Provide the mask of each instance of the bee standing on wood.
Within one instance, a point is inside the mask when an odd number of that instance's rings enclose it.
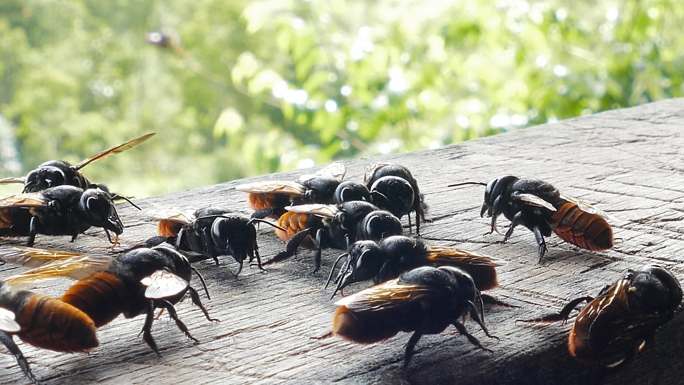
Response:
[[[612,227],[598,210],[573,198],[561,195],[555,187],[544,181],[533,179],[521,179],[514,176],[506,176],[492,180],[486,186],[483,203],[480,215],[487,214],[491,219],[491,228],[490,233],[496,231],[496,220],[501,213],[512,223],[504,237],[504,243],[511,236],[516,226],[522,225],[533,231],[538,247],[538,253],[540,263],[547,249],[544,237],[550,236],[552,231],[563,240],[581,248],[594,251],[605,250],[613,247],[613,234]],[[449,187],[471,184],[486,185],[478,182],[467,182],[449,185]]]
[[[377,242],[368,240],[358,241],[351,245],[348,252],[339,256],[331,270],[326,287],[332,278],[337,264],[341,259],[346,257],[346,261],[340,269],[334,281],[337,285],[332,297],[351,283],[372,280],[377,284],[397,277],[402,273],[417,267],[429,265],[445,265],[457,267],[467,272],[474,281],[475,285],[479,291],[491,290],[498,285],[496,269],[497,263],[493,258],[451,247],[430,246],[421,240],[400,235],[395,235],[383,239]]]
[[[284,207],[292,204],[313,203],[329,204],[334,202],[335,193],[346,172],[345,166],[338,162],[330,165],[312,175],[303,175],[295,181],[265,181],[243,184],[236,186],[237,191],[247,192],[249,205],[256,211],[252,214],[252,218],[261,218],[272,217],[276,219],[285,212]]]
[[[67,185],[77,187],[82,189],[97,188],[109,192],[108,188],[102,184],[95,184],[90,181],[79,171],[91,163],[103,159],[111,155],[123,152],[132,148],[142,143],[154,135],[156,133],[148,133],[116,146],[108,149],[92,156],[74,165],[62,160],[53,160],[45,162],[40,165],[35,169],[29,172],[25,177],[0,179],[0,183],[24,183],[23,193],[38,192],[56,186]],[[113,197],[120,197],[113,193]]]
[[[192,216],[178,214],[161,218],[158,224],[159,235],[174,245],[179,251],[199,254],[192,256],[192,263],[205,258],[212,258],[218,266],[218,256],[225,255],[230,255],[240,264],[236,275],[240,274],[245,258],[251,263],[255,257],[258,267],[263,270],[260,256],[258,251],[257,234],[254,223],[264,223],[284,231],[284,229],[268,221],[255,218],[251,219],[243,215],[220,209],[208,208],[198,209]]]
[[[615,368],[631,360],[649,344],[652,343],[657,329],[673,317],[682,300],[682,290],[679,282],[671,272],[658,265],[649,265],[635,271],[630,269],[623,278],[601,290],[596,298],[588,296],[572,300],[559,312],[523,322],[547,323],[567,320],[574,309],[582,302],[589,302],[578,314],[568,337],[568,348],[570,355],[579,361],[589,365],[607,368]]]
[[[364,181],[371,195],[371,201],[376,205],[382,209],[387,210],[399,218],[407,215],[409,223],[409,228],[411,228],[411,221],[410,212],[415,212],[416,222],[416,232],[420,235],[420,223],[425,221],[425,215],[427,210],[427,206],[424,201],[424,197],[419,188],[417,181],[406,167],[397,164],[387,163],[378,163],[371,166],[367,171],[364,177]]]
[[[378,240],[388,236],[402,233],[402,228],[399,219],[387,211],[382,210],[370,203],[363,201],[353,201],[335,205],[311,204],[285,207],[288,212],[281,216],[278,223],[284,230],[275,232],[281,239],[287,242],[286,249],[267,262],[268,264],[284,260],[295,254],[299,246],[303,244],[315,248],[315,272],[319,270],[321,262],[321,252],[323,248],[347,249],[351,243],[357,240],[366,239]]]
[[[61,301],[78,309],[87,315],[98,328],[109,323],[121,314],[128,318],[133,318],[145,313],[146,317],[142,331],[144,341],[159,355],[159,351],[151,333],[155,308],[165,309],[181,331],[191,340],[198,342],[190,333],[186,326],[178,317],[174,307],[188,292],[193,303],[200,308],[207,319],[214,322],[201,302],[198,292],[189,283],[193,272],[197,274],[205,290],[206,286],[199,272],[191,266],[187,258],[173,248],[165,246],[158,246],[151,248],[136,248],[116,258],[108,257],[88,257],[76,256],[72,253],[49,252],[37,249],[18,249],[17,253],[2,256],[7,263],[29,264],[36,261],[47,264],[9,278],[5,282],[18,284],[59,277],[65,277],[78,280],[61,296]]]
[[[15,358],[18,364],[24,373],[32,383],[38,384],[38,380],[31,371],[28,361],[14,341],[12,336],[17,335],[23,342],[41,348],[61,352],[86,352],[98,346],[95,324],[89,316],[77,308],[58,299],[15,288],[8,283],[0,281],[0,341]]]
[[[103,228],[110,242],[115,243],[111,238],[109,230],[118,236],[123,232],[124,226],[120,220],[110,194],[98,188],[90,188],[83,190],[77,187],[62,185],[44,190],[38,193],[29,193],[16,195],[0,199],[0,236],[16,237],[21,236],[28,236],[28,247],[33,245],[37,234],[54,235],[70,235],[73,242],[82,233],[93,226]]]
[[[320,338],[325,338],[336,335],[352,342],[367,344],[381,341],[389,338],[401,331],[413,332],[406,346],[403,366],[407,366],[414,352],[415,345],[424,334],[439,334],[451,324],[475,346],[486,351],[491,351],[483,346],[476,337],[470,334],[459,319],[468,315],[477,322],[488,337],[492,337],[486,327],[480,294],[471,277],[460,269],[449,266],[433,267],[423,266],[404,273],[397,278],[346,297],[336,302],[337,309],[333,318],[332,331]]]

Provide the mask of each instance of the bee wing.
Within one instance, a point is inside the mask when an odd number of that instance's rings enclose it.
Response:
[[[53,262],[71,259],[76,257],[80,257],[80,254],[72,252],[51,250],[26,247],[10,247],[0,250],[0,259],[6,262],[14,265],[18,265],[31,268],[45,265]]]
[[[571,202],[576,204],[580,210],[592,214],[596,214],[602,217],[608,221],[614,221],[614,218],[613,218],[605,212],[597,208],[591,204],[586,201],[573,197],[561,194],[560,198]]]
[[[461,261],[468,264],[476,266],[481,266],[494,267],[501,266],[501,261],[491,257],[464,250],[452,247],[430,246],[427,257],[430,262],[438,263],[452,261]]]
[[[302,204],[304,205],[287,206],[284,208],[288,211],[296,213],[307,214],[311,214],[319,216],[325,218],[332,218],[339,211],[335,205],[317,204]]]
[[[20,325],[16,322],[15,317],[15,313],[9,310],[4,308],[0,308],[0,331],[11,333],[15,333],[20,331],[21,329]]]
[[[409,305],[424,298],[429,295],[436,292],[436,289],[425,285],[413,284],[403,284],[398,282],[398,278],[381,284],[377,285],[341,299],[334,304],[337,306],[343,306],[354,312],[369,312],[382,311],[394,309]]]
[[[47,205],[47,201],[41,193],[25,193],[23,194],[18,194],[14,195],[4,198],[0,199],[0,208],[23,207],[29,208],[32,207],[42,207]]]
[[[515,193],[510,196],[515,200],[522,202],[527,205],[537,207],[544,208],[548,210],[553,212],[558,211],[552,204],[536,195],[527,193]]]
[[[67,278],[77,280],[85,278],[97,272],[106,270],[111,264],[113,259],[109,256],[77,256],[62,260],[58,260],[29,270],[23,273],[11,276],[3,281],[13,286],[24,286],[29,285],[37,281],[61,278]]]
[[[73,167],[77,170],[79,170],[91,163],[97,160],[105,158],[111,155],[123,152],[132,148],[142,143],[151,137],[155,135],[154,131],[143,135],[130,140],[124,143],[108,149],[98,153],[80,162]]]
[[[169,210],[159,210],[152,214],[152,218],[158,222],[157,229],[158,227],[158,234],[165,237],[170,237],[175,236],[182,226],[190,223],[196,219],[194,215],[189,213],[185,213],[176,209]]]
[[[25,177],[7,177],[9,178],[4,178],[0,179],[0,184],[9,184],[13,183],[24,184],[25,182]]]
[[[367,184],[370,180],[374,174],[377,169],[387,165],[389,165],[389,163],[385,162],[378,162],[373,164],[372,164],[366,168],[364,175],[364,183]]]
[[[143,278],[140,282],[147,287],[145,293],[145,297],[149,299],[158,299],[167,298],[179,294],[188,287],[189,282],[180,277],[175,274],[165,270],[157,270],[149,276]]]
[[[321,176],[326,177],[331,177],[339,181],[343,180],[346,174],[346,166],[341,162],[334,162],[313,174],[307,174],[303,175],[298,178],[298,182],[303,182],[312,178]]]
[[[303,195],[306,190],[304,186],[296,182],[284,181],[261,181],[259,182],[249,183],[237,185],[235,189],[239,191],[250,193],[280,193],[298,196]]]

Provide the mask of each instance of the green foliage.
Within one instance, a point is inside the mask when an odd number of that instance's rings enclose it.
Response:
[[[5,0],[0,5],[0,113],[15,129],[0,128],[0,172],[5,176],[16,172],[16,157],[25,171],[48,159],[59,158],[75,161],[148,130],[160,134],[141,148],[88,167],[86,172],[93,180],[109,182],[113,189],[129,194],[156,194],[256,174],[311,165],[338,158],[436,147],[513,128],[681,95],[684,79],[684,37],[677,28],[684,23],[684,7],[676,0],[565,1],[485,0],[445,2],[438,1],[244,0],[93,1]],[[162,47],[145,42],[146,33],[159,30],[171,37],[172,44]]]

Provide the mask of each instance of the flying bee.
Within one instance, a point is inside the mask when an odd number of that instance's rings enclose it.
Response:
[[[321,262],[321,251],[325,248],[330,248],[346,250],[353,241],[365,239],[378,240],[391,235],[402,234],[401,221],[389,212],[385,211],[366,201],[349,201],[337,205],[309,204],[286,207],[287,212],[281,216],[278,223],[284,230],[275,232],[282,240],[287,241],[286,250],[280,253],[271,259],[266,264],[282,261],[294,255],[300,245],[311,246],[315,249],[314,261],[315,265],[314,273],[319,270]]]
[[[332,295],[333,296],[351,283],[372,280],[377,284],[397,277],[402,273],[415,268],[428,265],[436,266],[441,265],[454,266],[468,273],[479,291],[489,290],[498,286],[496,268],[499,264],[492,258],[452,247],[430,246],[421,240],[400,235],[394,235],[378,241],[372,241],[364,240],[353,243],[346,253],[339,256],[332,267],[326,286],[327,287],[333,275],[338,262],[346,256],[346,261],[340,269],[334,282],[338,285]]]
[[[432,267],[424,266],[406,272],[394,279],[343,298],[335,303],[337,308],[333,318],[331,332],[319,338],[325,338],[336,335],[352,342],[366,344],[378,342],[389,338],[401,331],[413,332],[406,346],[404,357],[404,366],[408,365],[418,341],[425,334],[439,334],[451,324],[475,346],[486,351],[491,351],[483,346],[475,336],[471,335],[459,319],[468,315],[479,325],[488,337],[492,338],[485,324],[483,307],[479,292],[472,279],[466,272],[451,266]]]
[[[425,221],[425,215],[427,210],[427,206],[424,201],[424,197],[419,188],[416,180],[411,173],[406,167],[397,164],[387,163],[378,163],[373,165],[367,170],[364,181],[371,194],[371,201],[379,207],[389,211],[399,218],[407,214],[410,230],[412,226],[410,212],[415,212],[416,230],[417,234],[420,234],[420,223]]]
[[[450,185],[450,187],[468,184],[485,185],[484,201],[480,214],[481,218],[486,212],[491,219],[490,233],[496,231],[496,220],[501,213],[512,223],[504,236],[504,242],[510,238],[516,226],[523,225],[533,232],[538,246],[539,262],[548,250],[544,238],[550,236],[552,231],[565,241],[581,248],[593,251],[610,249],[613,245],[613,231],[605,216],[600,211],[581,201],[563,195],[552,185],[544,181],[533,179],[523,179],[513,176],[505,176],[491,181],[487,184],[476,182],[469,182]]]
[[[143,339],[154,352],[160,353],[151,333],[151,328],[155,318],[153,313],[155,308],[165,309],[181,331],[191,340],[198,342],[190,333],[185,324],[179,319],[174,306],[187,294],[208,320],[213,321],[200,299],[199,293],[189,284],[193,272],[197,275],[208,297],[208,292],[201,274],[192,266],[186,257],[171,247],[164,245],[149,248],[137,248],[117,257],[75,256],[71,253],[50,252],[33,248],[22,249],[18,248],[16,253],[2,256],[6,262],[24,264],[34,261],[42,261],[43,265],[6,279],[9,284],[22,284],[59,277],[71,278],[77,280],[61,296],[61,301],[78,309],[87,315],[97,328],[107,324],[122,314],[127,318],[133,318],[144,314],[146,317],[142,331]]]
[[[663,267],[656,265],[648,265],[638,270],[629,270],[624,277],[601,290],[596,299],[590,296],[578,298],[569,302],[559,313],[551,314],[524,322],[547,323],[567,320],[574,309],[582,302],[589,302],[578,314],[574,322],[568,338],[568,350],[571,356],[585,364],[607,368],[615,368],[629,361],[653,341],[657,329],[673,317],[682,300],[682,290],[679,282],[674,275]]]
[[[98,346],[95,324],[89,316],[77,308],[58,299],[19,289],[5,282],[0,281],[0,341],[15,358],[18,364],[31,383],[38,384],[38,380],[32,372],[28,361],[13,339],[14,335],[18,336],[22,341],[36,347],[61,352],[87,352]]]
[[[60,160],[53,160],[45,162],[40,165],[35,169],[29,172],[25,177],[0,179],[0,184],[5,183],[24,183],[23,193],[38,192],[53,187],[64,185],[74,186],[84,190],[91,188],[99,188],[104,191],[109,192],[108,188],[102,184],[95,184],[90,181],[81,173],[81,169],[93,162],[103,159],[111,155],[123,152],[132,148],[142,143],[154,135],[156,133],[148,133],[98,153],[74,165],[66,161]],[[121,197],[116,194],[112,194],[115,199]]]
[[[234,187],[239,191],[248,192],[248,204],[256,211],[252,214],[252,218],[261,218],[272,217],[276,219],[285,212],[284,207],[292,204],[315,203],[329,204],[334,202],[335,191],[344,177],[346,170],[344,164],[336,162],[311,175],[303,175],[295,181],[265,181],[243,184]]]
[[[277,225],[263,219],[251,218],[226,210],[211,208],[197,209],[193,215],[189,216],[177,214],[160,219],[158,223],[158,233],[182,252],[198,253],[200,257],[193,257],[193,262],[203,258],[201,256],[212,258],[218,266],[218,256],[225,255],[230,255],[240,264],[236,275],[240,274],[245,258],[251,263],[256,257],[258,267],[263,270],[261,260],[258,249],[256,228],[254,223],[263,223],[275,227],[277,231],[285,230]]]
[[[118,215],[110,194],[98,188],[89,188],[85,190],[73,186],[64,185],[52,187],[37,193],[20,194],[0,199],[0,236],[28,236],[28,247],[33,245],[37,234],[54,235],[70,235],[73,242],[82,233],[93,226],[103,228],[110,242],[117,243],[111,238],[109,230],[117,236],[123,232],[124,227]]]

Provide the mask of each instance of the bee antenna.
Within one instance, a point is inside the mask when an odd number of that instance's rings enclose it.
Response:
[[[269,221],[257,218],[251,218],[248,223],[251,224],[254,222],[263,223],[278,229],[284,232],[288,231],[276,224]]]
[[[331,268],[330,273],[326,282],[324,289],[327,289],[332,278],[334,272],[337,266],[337,265],[342,258],[346,256],[349,257],[349,255],[348,253],[344,253],[339,256],[338,256],[333,265]]]
[[[112,201],[119,200],[123,200],[129,203],[130,205],[139,210],[142,211],[142,209],[131,201],[130,199],[124,196],[117,194],[111,194],[111,197]]]
[[[198,280],[199,279],[206,294],[208,300],[211,300],[206,283],[203,277],[199,271],[194,267],[191,266],[192,271],[198,276]]]
[[[487,186],[487,184],[488,183],[468,181],[470,182],[465,182],[447,185],[447,187],[453,187],[467,185],[476,185]]]
[[[348,278],[350,278],[352,274],[349,270],[351,263],[348,261],[346,268],[343,273],[341,270],[339,276],[338,274],[338,278],[342,277],[336,287],[334,292],[333,293],[330,298],[332,300],[338,292],[342,290],[348,283]]]

